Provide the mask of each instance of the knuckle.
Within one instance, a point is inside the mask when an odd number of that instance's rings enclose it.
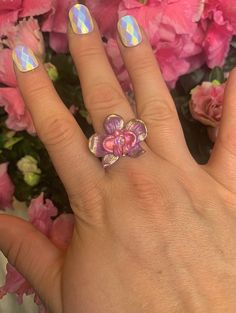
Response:
[[[92,87],[89,91],[89,92],[86,93],[85,100],[86,105],[89,112],[93,109],[93,112],[97,110],[101,111],[105,111],[112,110],[119,105],[125,102],[126,100],[122,94],[115,88],[110,84],[108,83],[103,83]]]
[[[87,61],[85,60],[90,59],[96,57],[100,57],[104,56],[104,51],[102,51],[100,47],[96,45],[92,44],[88,45],[87,43],[86,46],[87,47],[82,47],[82,46],[78,49],[75,50],[76,55],[80,60],[82,62]]]
[[[27,91],[27,97],[31,100],[32,98],[32,102],[36,100],[34,99],[41,99],[41,102],[43,97],[48,98],[48,94],[52,93],[51,92],[50,86],[46,83],[40,83],[40,84],[34,80],[31,81],[31,86]]]
[[[142,104],[142,108],[140,111],[140,116],[145,120],[146,120],[155,125],[156,124],[162,122],[170,121],[172,119],[176,117],[176,110],[173,104],[168,101],[162,99],[152,98],[146,101],[146,102]]]
[[[77,130],[77,126],[74,121],[70,118],[65,118],[59,115],[60,116],[49,117],[45,120],[43,124],[38,133],[40,138],[41,138],[45,145],[50,146],[55,146],[59,145],[63,143],[66,144],[70,144],[74,137]]]
[[[141,57],[137,57],[134,61],[133,59],[134,62],[131,62],[130,69],[130,70],[135,77],[139,76],[143,77],[144,74],[152,73],[154,70],[156,66],[156,64],[154,64],[153,60],[149,58],[143,58],[143,54]]]

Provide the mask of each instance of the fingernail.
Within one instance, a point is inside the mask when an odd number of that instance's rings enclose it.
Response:
[[[118,29],[121,39],[123,43],[126,47],[134,47],[141,43],[142,41],[142,35],[138,24],[135,18],[131,16],[128,15],[121,18],[118,23]]]
[[[33,52],[30,48],[20,45],[15,47],[12,53],[12,55],[14,62],[19,70],[22,72],[27,72],[32,70],[38,67],[39,65],[39,64]]]
[[[93,31],[94,27],[93,21],[89,11],[87,7],[81,4],[76,4],[70,9],[69,16],[72,28],[75,34],[85,34],[89,33]]]

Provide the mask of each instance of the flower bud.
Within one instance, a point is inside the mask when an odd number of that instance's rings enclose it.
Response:
[[[54,82],[58,80],[59,76],[56,66],[51,63],[45,63],[44,66],[48,74],[50,79]]]
[[[39,183],[40,179],[40,175],[33,173],[26,173],[24,176],[24,180],[26,183],[27,184],[32,187],[36,186]]]
[[[21,159],[17,162],[17,167],[24,175],[30,173],[37,174],[41,174],[41,170],[38,167],[38,163],[36,159],[29,155],[27,155]]]

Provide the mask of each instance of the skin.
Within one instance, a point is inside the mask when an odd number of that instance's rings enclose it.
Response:
[[[147,39],[144,34],[143,42],[135,48],[125,48],[118,39],[121,52],[133,83],[137,104],[138,117],[146,122],[149,132],[148,138],[143,145],[147,152],[137,159],[123,158],[109,169],[103,170],[99,160],[90,153],[87,146],[87,140],[73,117],[58,97],[41,64],[36,70],[26,73],[16,72],[20,90],[31,113],[39,136],[45,145],[67,191],[76,221],[72,240],[67,250],[62,251],[26,222],[11,216],[0,215],[0,248],[8,259],[28,280],[52,313],[154,313],[184,313],[235,312],[236,306],[236,114],[236,70],[230,74],[226,91],[223,115],[218,138],[207,165],[201,166],[196,163],[188,151],[173,101],[163,80]],[[113,113],[119,114],[128,122],[134,115],[112,71],[105,54],[97,27],[92,33],[85,35],[76,35],[69,29],[68,33],[70,49],[81,81],[84,99],[96,132],[103,132],[102,123],[106,116]]]

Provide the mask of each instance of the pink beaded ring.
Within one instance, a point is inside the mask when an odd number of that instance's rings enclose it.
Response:
[[[102,164],[104,168],[108,167],[114,164],[121,157],[127,156],[135,158],[143,154],[146,151],[141,147],[140,143],[146,139],[147,135],[147,128],[145,124],[142,120],[137,119],[133,119],[126,124],[121,116],[113,114],[107,117],[104,122],[105,134],[98,134],[96,133],[90,137],[89,142],[89,149],[95,156],[103,158],[102,160]]]

